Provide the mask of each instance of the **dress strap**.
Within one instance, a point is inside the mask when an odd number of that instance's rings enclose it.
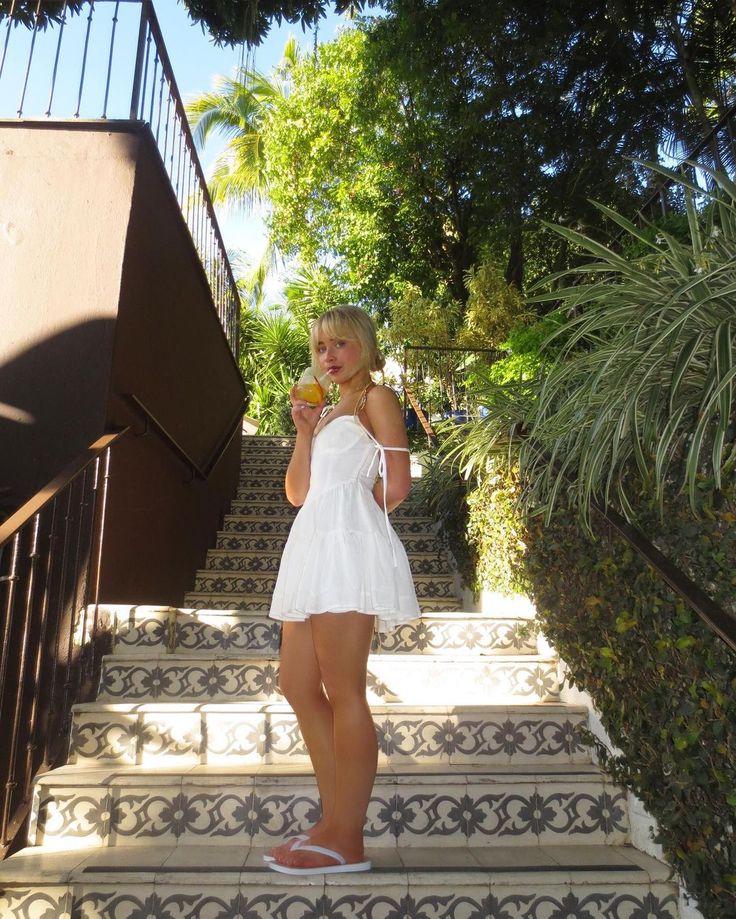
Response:
[[[357,419],[360,412],[364,410],[366,406],[369,391],[377,385],[371,381],[362,391],[356,403],[353,415],[354,419]]]

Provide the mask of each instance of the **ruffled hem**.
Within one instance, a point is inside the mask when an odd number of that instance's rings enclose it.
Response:
[[[391,631],[400,626],[419,618],[421,614],[419,608],[411,614],[396,610],[382,610],[377,612],[372,610],[338,607],[340,608],[325,609],[317,611],[296,610],[284,611],[272,609],[269,615],[272,619],[283,622],[305,622],[313,616],[324,615],[338,615],[350,612],[355,612],[376,617],[376,629],[382,633]]]
[[[404,548],[395,532],[386,530],[383,516],[368,488],[351,483],[350,489],[335,488],[320,496],[321,500],[306,503],[296,517],[283,553],[271,606],[271,618],[287,621],[303,621],[315,614],[356,611],[377,617],[379,631],[387,631],[419,617],[420,613],[410,568]]]

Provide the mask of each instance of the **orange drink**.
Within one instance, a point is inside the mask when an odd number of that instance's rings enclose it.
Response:
[[[296,389],[296,398],[315,405],[320,403],[324,396],[324,391],[317,381],[312,382],[298,383]]]
[[[309,367],[304,370],[296,386],[295,396],[298,399],[313,405],[318,405],[324,398],[330,384],[329,376],[325,374],[318,377],[313,368]]]

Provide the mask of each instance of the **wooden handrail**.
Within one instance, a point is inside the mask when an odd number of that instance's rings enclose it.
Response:
[[[610,506],[602,506],[593,501],[594,509],[649,565],[687,605],[691,607],[698,615],[732,650],[736,651],[736,618],[723,609],[704,591],[653,544],[647,538],[643,533]]]
[[[0,525],[0,548],[6,542],[23,526],[61,491],[94,460],[127,432],[130,428],[126,427],[118,431],[105,434],[100,437],[87,448],[45,486]]]
[[[419,422],[431,443],[437,440],[437,436],[432,426],[430,421],[425,414],[418,401],[413,391],[406,381],[406,377],[401,377],[404,392],[408,401],[415,413]]]

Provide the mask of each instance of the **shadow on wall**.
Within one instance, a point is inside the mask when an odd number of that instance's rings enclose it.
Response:
[[[104,431],[109,394],[115,321],[111,318],[85,321],[35,343],[6,357],[10,350],[0,342],[0,520],[5,519],[48,482]],[[5,340],[22,340],[23,316],[1,323],[10,333]],[[12,326],[18,327],[22,334],[13,334]]]

